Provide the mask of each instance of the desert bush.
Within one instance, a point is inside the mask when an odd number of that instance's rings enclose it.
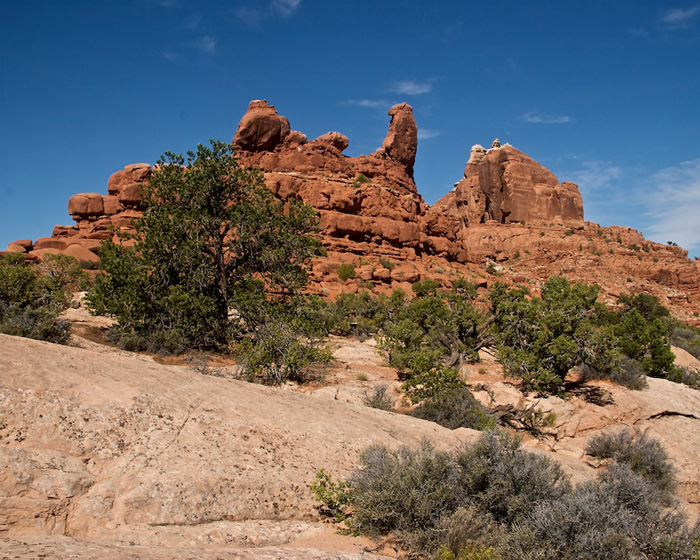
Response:
[[[19,308],[0,301],[0,333],[63,344],[67,344],[70,336],[70,330],[68,322],[59,318],[57,313],[49,309],[32,307]]]
[[[435,281],[416,282],[413,286],[415,298],[397,309],[385,329],[380,345],[387,353],[390,364],[399,370],[399,375],[404,381],[404,388],[414,402],[437,396],[440,392],[454,389],[462,385],[455,367],[460,364],[478,362],[478,349],[488,343],[486,318],[473,304],[474,291],[470,284],[457,282],[452,290],[441,290]]]
[[[518,289],[507,290],[504,285],[497,285],[490,294],[491,305],[500,358],[507,374],[523,379],[523,387],[546,393],[561,391],[568,371],[577,367],[587,379],[608,379],[635,389],[646,387],[645,375],[666,378],[675,381],[681,380],[682,374],[674,364],[674,357],[669,344],[669,328],[673,323],[668,312],[655,297],[644,294],[620,296],[621,308],[610,311],[596,301],[598,290],[596,286],[570,283],[563,277],[552,277],[543,284],[541,298],[528,298],[526,293]]]
[[[287,322],[270,319],[262,322],[249,338],[244,339],[234,348],[242,361],[244,374],[248,380],[261,382],[265,384],[278,385],[287,380],[303,383],[319,378],[316,366],[328,364],[332,357],[331,349],[320,339],[303,339],[294,325]]]
[[[494,420],[489,415],[485,407],[475,399],[468,387],[460,386],[451,390],[439,391],[435,397],[426,399],[415,409],[410,413],[412,416],[434,422],[450,429],[454,429],[462,427],[480,430],[486,430],[494,427]]]
[[[345,481],[336,481],[328,474],[324,470],[320,470],[316,475],[314,482],[310,486],[310,490],[315,497],[319,504],[318,508],[321,515],[332,518],[338,522],[344,521],[348,516],[349,508],[352,500],[352,496],[350,487]]]
[[[571,559],[595,559],[630,560],[640,558],[659,560],[677,560],[691,558],[694,533],[687,527],[685,517],[678,513],[666,510],[657,498],[658,494],[652,483],[637,475],[628,466],[615,463],[596,480],[584,483],[555,502],[537,504],[523,523],[515,527],[498,546],[505,558],[543,560],[554,558]]]
[[[684,350],[694,356],[695,358],[700,359],[700,328],[679,324],[675,324],[672,328],[670,334],[670,343]]]
[[[338,276],[343,283],[349,279],[355,279],[355,269],[353,263],[342,263],[338,269]]]
[[[363,403],[367,406],[378,409],[388,411],[392,410],[393,406],[393,399],[388,393],[388,387],[385,383],[374,387],[366,392],[363,397]]]
[[[461,477],[460,484],[475,505],[492,515],[495,521],[510,524],[520,521],[529,514],[536,503],[557,501],[570,490],[569,481],[558,464],[543,456],[528,452],[520,448],[520,440],[504,431],[496,431],[492,430],[484,433],[474,445],[468,446],[459,452],[456,459],[460,467]]]
[[[345,522],[354,530],[376,536],[391,535],[414,554],[448,560],[587,560],[694,559],[694,542],[700,542],[700,528],[690,529],[684,516],[666,507],[664,494],[653,480],[636,473],[629,465],[615,462],[595,479],[573,488],[557,464],[543,456],[521,450],[518,439],[503,432],[490,431],[483,434],[478,441],[453,452],[438,451],[425,441],[418,449],[401,448],[393,451],[383,446],[371,446],[362,455],[359,464],[343,488],[324,480],[321,503],[338,503],[336,496],[341,494],[343,516],[351,511],[353,515]]]
[[[340,293],[333,302],[328,303],[329,331],[345,336],[351,335],[363,339],[383,329],[391,322],[394,315],[405,303],[405,295],[403,291],[397,289],[389,296],[383,295],[375,296],[366,290],[362,290],[355,293]]]
[[[487,432],[474,444],[452,453],[437,451],[425,442],[417,449],[402,448],[394,452],[382,446],[369,447],[361,457],[361,465],[350,477],[353,511],[352,526],[373,535],[393,533],[407,546],[423,554],[434,554],[443,543],[456,555],[470,546],[486,546],[499,532],[497,525],[519,522],[540,502],[560,499],[569,489],[568,481],[558,466],[546,458],[521,450],[517,439],[503,432]],[[475,523],[477,510],[481,521]]]
[[[598,287],[581,283],[571,284],[564,277],[552,276],[541,288],[541,298],[529,298],[524,290],[519,288],[507,290],[504,284],[496,284],[490,295],[490,299],[498,345],[499,356],[507,374],[523,379],[524,387],[542,392],[556,392],[561,390],[567,373],[571,368],[582,363],[584,353],[579,342],[583,337],[581,333],[594,331],[594,322],[602,307],[596,303]]]
[[[673,491],[675,485],[674,480],[675,470],[660,442],[648,436],[639,430],[625,429],[615,432],[603,432],[596,434],[589,439],[586,445],[586,452],[591,456],[602,459],[612,459],[618,463],[627,465],[632,471],[646,479],[663,491],[669,493]]]
[[[459,508],[453,513],[443,518],[438,527],[440,546],[437,556],[437,560],[497,560],[501,558],[500,554],[494,548],[506,534],[504,527],[496,523],[490,515],[472,505],[468,505]]]
[[[453,513],[465,500],[459,482],[459,468],[453,456],[449,453],[436,450],[425,441],[418,449],[401,448],[394,452],[383,446],[371,446],[363,452],[360,459],[360,467],[351,475],[349,482],[352,492],[353,517],[350,521],[351,526],[370,535],[382,535],[392,532],[405,544],[416,550],[434,552],[442,534],[438,529],[444,515]]]

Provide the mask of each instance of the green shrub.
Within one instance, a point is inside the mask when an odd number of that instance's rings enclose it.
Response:
[[[362,455],[360,465],[348,479],[349,504],[353,514],[346,522],[355,530],[374,536],[391,535],[414,554],[448,560],[464,559],[505,560],[600,559],[629,560],[638,558],[679,560],[693,558],[700,529],[690,530],[683,515],[665,508],[663,495],[655,484],[636,473],[626,464],[614,463],[594,480],[583,483],[573,489],[557,464],[543,456],[520,449],[518,439],[501,432],[487,432],[475,443],[453,452],[438,451],[425,442],[417,449],[402,448],[392,451],[382,446],[369,447]]]
[[[477,310],[472,301],[475,291],[472,285],[458,279],[451,290],[443,292],[435,281],[418,282],[412,285],[416,298],[400,307],[394,312],[381,341],[381,348],[387,352],[390,364],[398,369],[400,378],[404,380],[404,387],[414,402],[437,396],[440,392],[450,390],[463,385],[455,368],[458,364],[478,362],[478,349],[488,342],[484,315]]]
[[[236,350],[242,361],[244,374],[248,380],[276,386],[287,380],[303,383],[315,380],[319,377],[316,366],[327,364],[332,358],[332,353],[329,347],[320,340],[301,339],[298,334],[299,330],[293,323],[271,319],[262,322],[249,340],[245,339],[237,344]]]
[[[359,173],[356,177],[354,182],[356,187],[362,184],[371,182],[372,181],[368,177],[361,173]]]
[[[342,481],[334,481],[331,476],[321,469],[316,475],[314,482],[310,486],[311,491],[320,504],[318,507],[320,513],[327,517],[331,517],[338,522],[344,521],[348,516],[349,506],[352,499],[351,489],[347,483]]]
[[[389,296],[382,295],[376,296],[365,290],[354,293],[340,293],[333,302],[327,304],[327,311],[328,331],[345,336],[351,335],[356,336],[362,340],[386,327],[392,319],[393,315],[404,305],[405,295],[403,291],[397,289]]]
[[[544,560],[552,558],[629,560],[639,558],[659,560],[678,560],[691,558],[694,536],[682,514],[665,510],[652,484],[636,474],[625,465],[614,464],[596,480],[584,483],[555,502],[537,504],[525,522],[513,530],[501,543],[500,549],[507,559],[535,558]]]
[[[498,523],[522,521],[539,501],[558,501],[569,489],[568,481],[557,465],[545,458],[519,449],[519,441],[503,433],[486,432],[476,443],[456,452],[437,451],[425,441],[418,449],[401,448],[394,452],[382,446],[372,446],[362,454],[360,464],[348,480],[351,490],[353,515],[350,526],[374,536],[392,533],[406,546],[421,554],[435,554],[443,544],[456,555],[468,549],[479,550],[494,542],[502,532]]]
[[[85,276],[78,263],[74,258],[63,255],[46,255],[41,263],[37,266],[27,264],[22,255],[8,254],[0,257],[0,333],[60,343],[67,344],[70,334],[69,326],[67,322],[59,318],[59,314],[70,305],[73,290],[84,286]]]
[[[386,257],[380,257],[379,259],[379,263],[385,268],[389,270],[393,270],[395,268],[395,264],[389,259]]]
[[[363,452],[360,459],[360,468],[354,471],[349,480],[352,491],[353,516],[350,522],[351,527],[374,536],[393,533],[405,544],[419,551],[434,552],[440,539],[439,525],[444,516],[457,510],[465,501],[459,482],[459,468],[451,453],[437,451],[425,441],[422,446],[415,450],[404,447],[394,451],[382,446],[371,446]]]
[[[543,456],[520,449],[520,439],[503,431],[490,431],[484,433],[474,445],[467,447],[458,453],[456,458],[462,474],[460,483],[475,505],[487,512],[498,522],[510,524],[524,520],[529,514],[537,503],[557,501],[570,490],[569,481],[558,464]]]
[[[338,269],[338,275],[341,281],[345,282],[349,279],[355,279],[355,269],[353,263],[342,263]]]
[[[450,429],[454,429],[462,427],[480,430],[486,430],[494,427],[494,420],[489,415],[485,407],[475,399],[468,387],[464,386],[459,386],[451,390],[438,391],[436,397],[426,399],[414,410],[410,414],[415,417],[434,422]]]

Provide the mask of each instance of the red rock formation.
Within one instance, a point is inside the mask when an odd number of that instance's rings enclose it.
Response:
[[[512,147],[495,142],[490,150],[474,145],[461,182],[431,208],[422,200],[411,174],[416,152],[416,127],[410,106],[402,103],[391,108],[389,130],[381,148],[368,156],[348,157],[342,154],[350,141],[340,132],[328,132],[311,141],[301,132],[290,130],[288,120],[265,101],[252,101],[234,137],[241,165],[260,169],[269,188],[282,202],[301,198],[319,211],[322,242],[329,254],[311,263],[311,286],[329,295],[366,288],[384,291],[399,287],[410,292],[410,283],[427,277],[448,285],[455,276],[463,276],[484,287],[492,280],[531,284],[533,289],[552,274],[563,274],[572,279],[599,283],[604,296],[614,298],[625,292],[644,291],[655,295],[689,320],[700,302],[700,270],[681,248],[647,242],[640,233],[628,228],[604,228],[584,222],[581,197],[575,184],[560,183],[550,171]],[[11,242],[6,251],[22,253],[32,260],[50,253],[67,253],[86,263],[93,263],[101,241],[131,227],[132,221],[142,215],[141,195],[152,169],[146,163],[129,165],[109,178],[106,197],[95,193],[76,194],[68,203],[75,226],[56,226],[50,238]],[[337,273],[340,263],[355,264],[356,278],[343,283]],[[488,262],[495,263],[500,275],[493,278],[484,271]]]
[[[451,192],[435,203],[432,211],[453,216],[461,220],[462,227],[493,221],[498,223],[527,222],[581,222],[583,218],[583,203],[577,187],[574,183],[559,183],[555,175],[531,158],[509,145],[493,148],[487,151],[477,144],[472,148],[470,158],[465,168],[464,177]]]
[[[413,170],[417,149],[417,126],[413,116],[412,107],[404,102],[391,107],[388,114],[392,117],[387,135],[380,149],[379,153],[384,152],[391,158],[404,166],[407,175],[413,178]]]
[[[264,100],[255,100],[250,102],[247,113],[240,122],[232,142],[246,150],[256,151],[273,149],[290,133],[289,121],[284,117],[278,115],[276,109]]]
[[[297,198],[307,201],[319,211],[326,248],[356,253],[399,254],[401,258],[414,258],[418,254],[438,254],[450,260],[466,260],[466,253],[449,238],[438,240],[422,233],[421,221],[428,208],[418,193],[412,175],[416,149],[416,127],[410,106],[403,103],[392,107],[389,113],[392,117],[385,143],[375,154],[355,158],[343,156],[342,152],[348,145],[347,137],[337,132],[328,132],[310,143],[302,133],[292,133],[275,145],[264,149],[245,149],[239,141],[239,155],[242,165],[262,169],[268,187],[283,201]],[[259,111],[255,106],[243,117],[239,130]],[[264,141],[251,134],[248,139],[249,145],[260,146]],[[267,105],[266,115],[273,120],[276,116],[274,109]],[[259,133],[265,137],[267,130],[260,128]]]

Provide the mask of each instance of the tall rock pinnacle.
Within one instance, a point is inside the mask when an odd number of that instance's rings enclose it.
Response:
[[[390,122],[389,129],[381,148],[390,158],[402,164],[405,169],[407,174],[412,178],[417,148],[417,126],[413,116],[412,107],[406,103],[401,103],[391,107],[388,113],[392,118]]]

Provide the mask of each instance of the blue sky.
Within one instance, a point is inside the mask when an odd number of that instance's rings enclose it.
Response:
[[[386,112],[391,105],[404,100],[413,106],[420,136],[415,174],[420,193],[432,204],[460,179],[472,144],[488,145],[496,137],[513,145],[554,171],[560,179],[578,183],[583,195],[586,219],[606,225],[629,225],[660,242],[675,241],[700,256],[700,2],[590,0],[469,2],[453,1],[360,0],[345,2],[322,0],[124,0],[117,2],[30,0],[2,0],[0,12],[0,250],[13,239],[49,236],[55,224],[70,225],[66,200],[76,192],[105,192],[108,176],[128,163],[153,162],[166,150],[184,152],[212,138],[230,140],[251,99],[266,99],[311,139],[333,129],[350,138],[349,155],[373,152],[381,143],[389,122]]]

